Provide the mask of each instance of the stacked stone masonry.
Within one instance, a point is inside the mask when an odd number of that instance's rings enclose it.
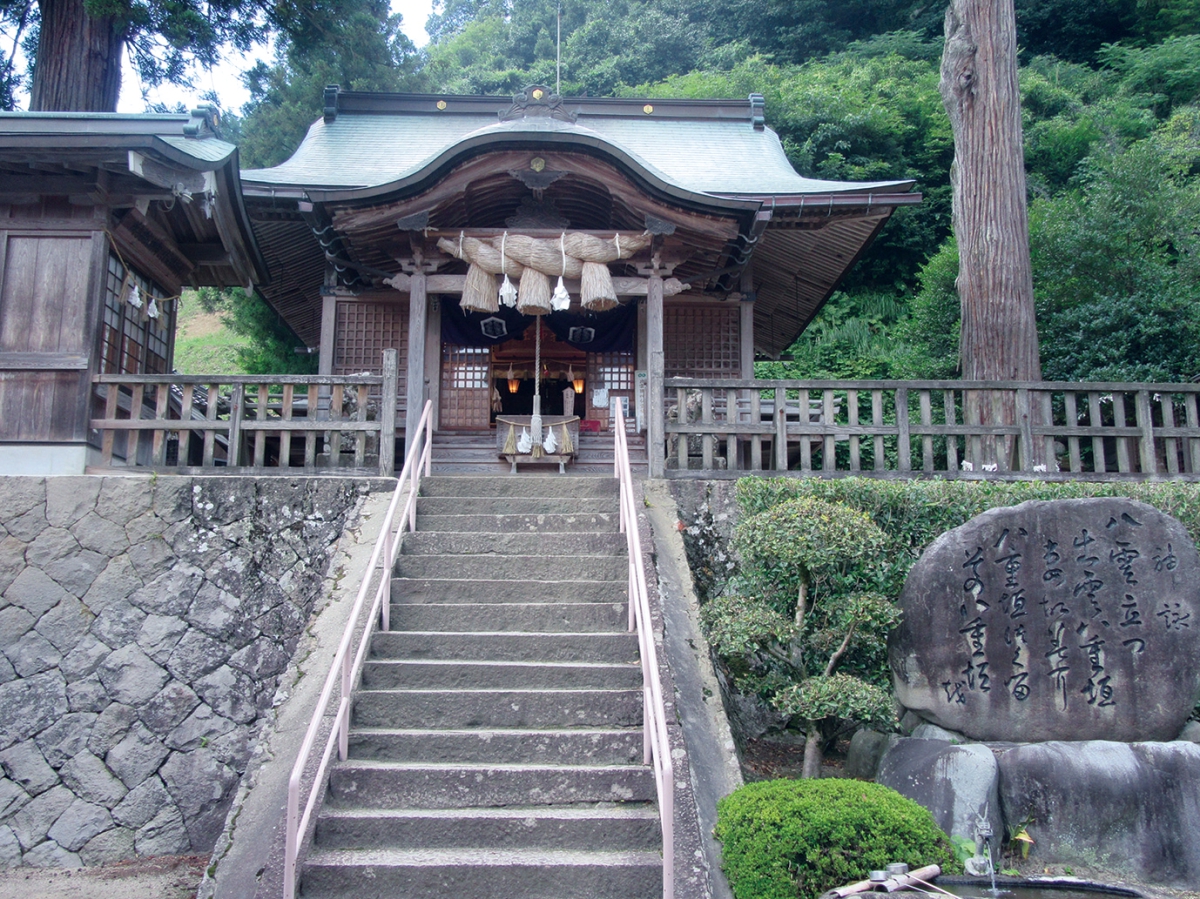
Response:
[[[278,683],[328,575],[337,541],[369,487],[344,479],[79,477],[0,479],[0,867],[92,865],[139,856],[209,852],[222,827],[263,717],[290,685]]]

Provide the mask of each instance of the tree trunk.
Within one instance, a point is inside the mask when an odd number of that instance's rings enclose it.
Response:
[[[125,30],[115,17],[94,18],[87,14],[83,0],[39,0],[41,26],[30,101],[30,111],[61,111],[112,112],[116,110],[121,84],[121,62]]]
[[[946,40],[939,89],[953,128],[955,156],[951,174],[953,191],[953,227],[960,253],[960,270],[957,283],[962,308],[961,347],[963,379],[1037,380],[1041,378],[1029,251],[1026,193],[1017,70],[1014,0],[951,0],[945,19]]]
[[[802,769],[802,778],[820,778],[823,760],[823,734],[818,721],[810,721],[807,726],[805,739]]]

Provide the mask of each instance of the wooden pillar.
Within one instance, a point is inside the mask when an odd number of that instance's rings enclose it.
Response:
[[[427,276],[423,271],[417,271],[410,276],[410,299],[408,329],[407,390],[407,404],[405,434],[406,446],[418,427],[425,399],[424,381],[425,377],[425,358],[427,307]]]
[[[319,374],[326,376],[333,374],[337,313],[337,296],[331,293],[327,293],[322,296],[322,311],[319,344]]]
[[[748,263],[741,274],[740,286],[742,297],[740,308],[740,359],[741,379],[754,379],[754,300],[752,263]]]
[[[665,364],[663,344],[663,280],[660,274],[653,274],[649,277],[647,293],[647,351],[648,373],[648,407],[646,417],[648,433],[647,446],[649,474],[651,478],[659,478],[664,476],[664,378]]]
[[[438,427],[439,411],[441,367],[441,355],[442,351],[440,298],[435,295],[430,297],[427,306],[429,313],[426,325],[425,352],[425,375],[427,399],[433,400],[430,426],[434,428]]]

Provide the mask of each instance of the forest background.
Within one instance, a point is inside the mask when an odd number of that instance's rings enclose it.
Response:
[[[810,177],[852,180],[914,179],[925,198],[920,207],[900,208],[837,293],[782,359],[757,363],[760,377],[829,378],[945,378],[958,376],[957,252],[950,231],[951,128],[937,90],[945,5],[917,0],[561,0],[562,95],[677,97],[766,97],[766,116],[797,171]],[[1180,381],[1200,377],[1200,0],[1016,0],[1031,247],[1043,373],[1047,379]],[[414,48],[384,0],[319,0],[289,7],[295,14],[277,32],[273,53],[246,73],[251,102],[224,118],[227,136],[239,144],[243,169],[275,165],[290,156],[321,109],[322,88],[334,82],[348,89],[513,94],[532,82],[554,84],[557,0],[444,0],[433,7],[426,47]],[[237,337],[205,335],[195,356],[181,340],[178,367],[234,367],[253,372],[301,371],[316,360],[293,352],[298,341],[260,299],[207,292],[184,315],[217,310]],[[10,59],[0,62],[0,105],[11,109],[23,78]],[[36,22],[22,39],[36,39]]]

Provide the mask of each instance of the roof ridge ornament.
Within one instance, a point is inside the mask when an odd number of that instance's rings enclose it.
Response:
[[[552,118],[573,124],[576,122],[576,115],[563,107],[563,98],[544,85],[531,85],[522,92],[513,96],[513,104],[507,109],[498,113],[500,122],[512,121],[527,118]]]
[[[765,99],[763,95],[759,93],[751,93],[748,98],[749,99],[751,118],[751,123],[755,131],[761,131],[765,129]]]

